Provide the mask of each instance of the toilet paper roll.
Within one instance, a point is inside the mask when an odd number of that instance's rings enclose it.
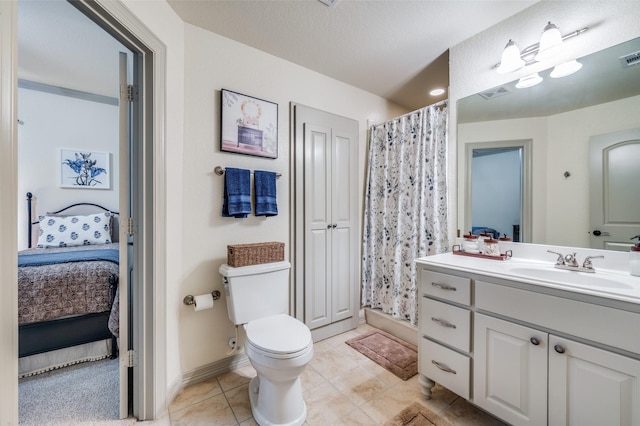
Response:
[[[206,293],[208,294],[196,295],[194,298],[194,311],[200,311],[213,308],[214,304],[214,301],[211,293]]]

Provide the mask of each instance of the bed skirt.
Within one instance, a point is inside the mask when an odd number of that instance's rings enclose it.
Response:
[[[19,378],[31,376],[64,367],[84,362],[95,361],[109,357],[111,354],[111,339],[106,339],[89,343],[43,353],[19,358]]]

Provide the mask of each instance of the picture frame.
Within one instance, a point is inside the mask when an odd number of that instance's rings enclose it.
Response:
[[[278,155],[278,104],[225,89],[221,89],[221,124],[220,147],[221,151],[243,154],[276,159]]]
[[[64,188],[85,189],[111,189],[111,176],[110,153],[106,152],[99,152],[88,149],[68,149],[64,148],[60,150],[60,187]]]

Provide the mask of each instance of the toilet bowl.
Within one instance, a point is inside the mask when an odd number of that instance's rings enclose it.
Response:
[[[224,264],[219,269],[223,277],[229,317],[234,324],[243,326],[246,337],[244,344],[246,355],[257,373],[249,385],[249,395],[253,417],[260,426],[275,425],[298,426],[305,422],[307,413],[306,405],[303,399],[300,375],[313,356],[313,342],[310,330],[305,324],[287,314],[289,303],[289,282],[288,278],[290,266],[289,262],[276,262],[267,264],[233,268]]]
[[[303,323],[285,314],[280,314],[250,322],[245,327],[247,338],[245,344],[246,354],[257,373],[250,383],[249,392],[252,412],[255,420],[261,425],[302,425],[306,418],[307,410],[302,395],[300,375],[313,356],[313,344],[309,330]]]

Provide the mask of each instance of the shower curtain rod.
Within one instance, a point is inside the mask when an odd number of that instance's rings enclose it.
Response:
[[[377,126],[385,123],[389,121],[391,121],[405,117],[415,113],[420,110],[425,108],[432,107],[438,107],[447,106],[448,102],[448,99],[446,99],[435,103],[418,109],[404,114],[393,118],[384,122],[376,124],[373,124],[369,125],[369,128]]]

